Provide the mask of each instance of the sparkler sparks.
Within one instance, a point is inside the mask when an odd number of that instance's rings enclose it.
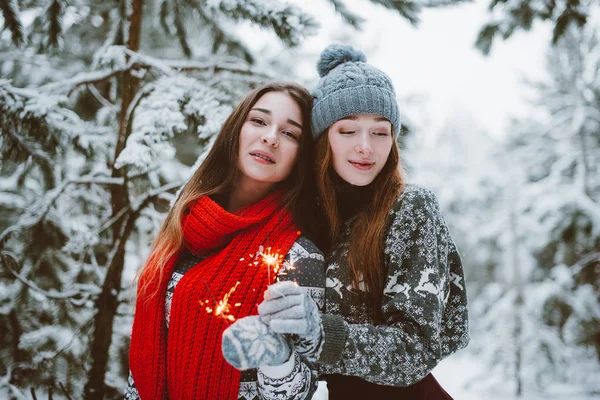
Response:
[[[250,261],[248,264],[249,267],[258,266],[262,264],[266,265],[268,276],[268,284],[274,283],[271,280],[271,269],[276,277],[282,268],[284,259],[284,255],[280,254],[279,252],[273,251],[271,247],[264,248],[261,244],[256,254],[249,254],[248,260],[244,257],[240,258],[240,262]],[[232,313],[232,307],[239,307],[241,303],[230,304],[229,300],[240,283],[239,281],[224,295],[223,299],[217,301],[213,295],[214,306],[209,306],[210,300],[205,300],[204,303],[206,312],[224,320],[232,322],[237,319]],[[295,269],[293,264],[288,264],[280,275],[285,275],[287,270],[291,270]],[[205,283],[210,294],[210,289],[205,281]],[[300,230],[296,234],[301,235]],[[251,290],[255,292],[256,288]]]
[[[271,284],[271,269],[276,276],[281,267],[284,256],[278,252],[272,252],[271,247],[267,247],[266,252],[265,251],[261,245],[258,255],[260,255],[262,262],[267,266],[268,278],[268,283]]]
[[[207,306],[205,309],[207,313],[212,314],[217,317],[233,322],[236,319],[234,315],[231,314],[232,310],[231,311],[232,306],[229,302],[229,299],[240,283],[239,280],[235,286],[231,288],[227,294],[222,299],[217,302],[214,307]],[[239,307],[242,303],[235,303],[232,307]],[[209,304],[209,300],[205,300],[205,304]]]

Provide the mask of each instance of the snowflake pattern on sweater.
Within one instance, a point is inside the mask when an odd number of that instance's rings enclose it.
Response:
[[[341,241],[335,245],[329,260],[326,275],[326,313],[342,316],[347,326],[347,336],[341,356],[335,363],[328,365],[320,364],[320,373],[356,376],[375,384],[391,386],[408,386],[424,378],[442,359],[466,346],[469,340],[467,306],[463,269],[460,257],[441,213],[435,195],[430,191],[415,185],[407,185],[392,208],[389,215],[385,248],[385,260],[387,275],[382,303],[383,324],[377,324],[358,290],[352,287],[348,268],[342,268],[348,253],[349,222]],[[328,332],[325,332],[326,346]]]
[[[282,398],[296,400],[310,399],[317,388],[317,373],[314,365],[294,353],[294,370],[287,376],[280,379],[271,379],[261,374],[255,369],[242,371],[238,396],[238,400],[253,400]],[[277,276],[278,280],[292,280],[305,288],[318,305],[320,310],[324,309],[325,302],[324,283],[325,260],[323,255],[313,243],[304,236],[300,236],[292,246],[286,255]],[[178,262],[170,279],[165,297],[165,321],[167,330],[169,325],[172,297],[178,282],[186,272],[199,263],[201,259],[186,251]],[[125,400],[140,400],[131,372],[130,372],[124,396]]]

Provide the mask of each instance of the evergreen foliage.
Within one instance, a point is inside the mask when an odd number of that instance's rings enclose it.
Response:
[[[492,19],[481,28],[476,41],[476,46],[485,54],[489,54],[494,40],[501,38],[505,40],[509,38],[520,29],[530,31],[536,21],[549,21],[553,26],[552,44],[556,45],[561,37],[565,35],[569,27],[581,29],[588,23],[594,7],[598,7],[596,0],[491,0],[489,7]]]

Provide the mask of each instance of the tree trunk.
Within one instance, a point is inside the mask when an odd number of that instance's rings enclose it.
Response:
[[[113,246],[117,247],[107,271],[102,290],[96,301],[97,312],[94,323],[94,334],[91,347],[91,354],[92,366],[88,374],[88,379],[84,391],[86,400],[101,400],[104,396],[106,390],[104,378],[106,373],[113,330],[113,325],[118,305],[118,297],[121,287],[121,279],[124,265],[125,245],[130,234],[135,224],[135,215],[127,218],[126,213],[118,222],[113,225]],[[129,70],[124,73],[122,84],[122,100],[120,113],[118,138],[116,144],[112,176],[121,178],[125,177],[125,170],[114,168],[114,163],[125,146],[129,130],[128,109],[139,87],[140,81]],[[127,48],[134,51],[139,51],[143,0],[132,0],[132,11],[129,26],[129,36],[127,44]],[[111,187],[112,216],[128,205],[127,182],[122,186],[115,185]]]
[[[516,212],[514,206],[515,202],[513,202],[511,207],[510,222],[513,244],[512,249],[514,274],[513,279],[517,294],[515,300],[514,326],[513,329],[514,357],[515,396],[521,399],[523,392],[522,369],[522,348],[523,344],[522,337],[522,323],[523,325],[522,311],[524,299],[523,298],[523,285],[521,273],[521,266],[519,254],[519,231]]]

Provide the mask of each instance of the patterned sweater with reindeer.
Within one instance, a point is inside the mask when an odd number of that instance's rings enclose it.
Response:
[[[343,238],[334,248],[328,260],[326,275],[326,311],[323,317],[325,340],[319,363],[320,375],[335,374],[359,377],[372,383],[389,386],[407,386],[421,380],[444,358],[467,345],[469,341],[467,303],[462,263],[458,252],[439,209],[438,201],[433,193],[416,185],[407,185],[389,213],[384,257],[387,273],[381,307],[382,321],[376,322],[374,314],[361,295],[365,285],[352,286],[349,270],[344,263],[347,257],[349,228],[352,218],[347,222]]]

